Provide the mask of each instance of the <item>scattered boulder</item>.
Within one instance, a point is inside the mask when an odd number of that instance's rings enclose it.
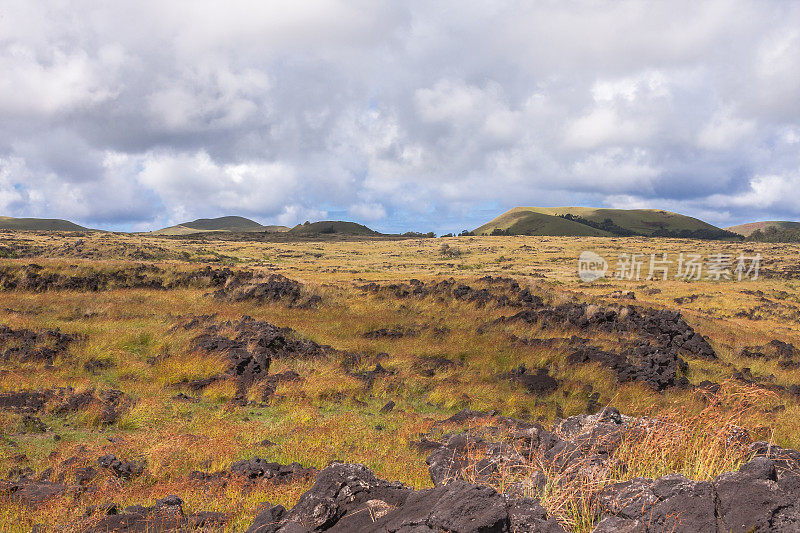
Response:
[[[0,495],[6,495],[12,500],[28,507],[35,507],[51,499],[65,494],[69,487],[65,484],[53,482],[46,480],[37,480],[31,479],[24,474],[16,480],[0,481]]]
[[[38,412],[43,410],[47,401],[51,396],[49,391],[36,391],[20,390],[0,393],[0,409],[8,409],[21,412]]]
[[[93,389],[77,392],[71,387],[53,387],[53,388],[37,391],[24,390],[0,393],[0,409],[8,409],[23,413],[35,413],[47,410],[57,415],[75,412],[93,407],[100,412],[99,422],[103,424],[112,424],[129,408],[132,402],[122,391],[112,389],[97,392]]]
[[[140,475],[144,472],[145,466],[144,462],[138,461],[119,460],[114,454],[109,454],[98,458],[97,462],[100,467],[111,471],[115,477],[127,480]]]
[[[544,368],[537,369],[536,373],[530,373],[524,364],[499,377],[518,384],[526,388],[528,392],[534,395],[541,396],[545,395],[557,389],[559,383],[556,379],[549,375],[548,369]]]
[[[43,433],[47,431],[47,426],[37,417],[31,415],[23,414],[20,424],[20,431],[24,433]]]
[[[78,335],[60,333],[59,329],[47,330],[14,329],[0,323],[0,361],[14,361],[22,363],[29,362],[41,362],[52,364],[56,356],[63,355],[71,344],[79,339]]]
[[[296,372],[292,370],[288,370],[281,373],[268,375],[265,381],[264,389],[261,398],[262,402],[267,402],[276,392],[279,385],[283,383],[302,381],[303,378]]]
[[[74,475],[75,482],[80,485],[84,485],[90,482],[97,474],[97,470],[90,466],[82,467],[77,469]]]
[[[258,457],[255,457],[248,460],[243,460],[237,461],[231,464],[230,469],[231,474],[239,476],[251,481],[256,480],[271,480],[277,482],[283,482],[298,479],[306,478],[314,475],[317,471],[312,468],[305,468],[297,462],[286,465],[267,461]]]
[[[607,351],[591,346],[582,347],[574,351],[567,357],[567,361],[572,364],[588,363],[593,362],[609,368],[615,372],[620,382],[637,381],[642,382],[656,390],[663,390],[669,387],[688,385],[688,380],[680,374],[688,370],[688,364],[673,351],[663,350],[648,344],[642,344],[629,349],[622,353]]]
[[[400,326],[396,326],[389,328],[382,328],[369,331],[363,334],[363,338],[374,339],[397,339],[405,337],[418,335],[418,331]]]
[[[212,512],[203,512],[187,515],[183,512],[183,501],[177,496],[168,496],[157,501],[154,505],[146,507],[139,505],[128,506],[122,513],[109,514],[98,520],[87,520],[80,530],[85,533],[137,532],[164,531],[205,531],[222,529],[228,519],[224,513]]]
[[[249,279],[237,278],[231,278],[220,288],[214,292],[214,297],[221,300],[234,301],[252,300],[260,303],[275,302],[282,302],[291,308],[314,308],[321,302],[321,296],[309,294],[307,289],[299,282],[286,277],[280,274],[269,274],[266,279],[253,277]]]
[[[800,531],[800,513],[797,485],[781,485],[774,463],[766,457],[756,457],[738,470],[720,475],[710,482],[692,481],[679,474],[673,474],[654,480],[640,478],[606,487],[598,497],[606,518],[600,521],[594,532],[619,531],[655,532],[670,531],[691,533],[700,531],[745,533],[749,532]]]
[[[695,388],[701,391],[706,394],[711,395],[716,395],[721,389],[721,384],[707,380],[702,380]]]
[[[400,483],[380,480],[363,465],[334,463],[319,473],[312,488],[302,496],[294,508],[288,511],[279,506],[268,507],[258,515],[248,531],[261,533],[320,532],[342,533],[357,531],[364,533],[394,531],[429,533],[444,531],[471,533],[495,531],[564,532],[555,520],[546,516],[546,512],[536,500],[511,498],[500,494],[490,487],[458,481],[431,489],[416,491]]]
[[[412,365],[412,370],[421,376],[432,377],[439,372],[443,372],[457,367],[459,365],[456,362],[441,356],[433,356],[431,357],[420,357],[416,359]]]
[[[92,358],[84,363],[84,369],[88,372],[92,374],[97,374],[105,370],[112,368],[114,365],[113,361],[109,359],[98,359]]]
[[[194,471],[189,474],[189,479],[204,482],[226,482],[229,478],[233,477],[250,482],[268,481],[272,483],[281,483],[292,482],[312,477],[318,472],[313,468],[306,468],[296,462],[286,465],[267,461],[256,456],[250,459],[240,460],[231,464],[228,471],[206,472]]]
[[[443,485],[455,480],[464,480],[466,475],[470,480],[479,483],[490,483],[498,480],[501,475],[515,471],[521,471],[526,459],[512,446],[503,442],[488,442],[481,438],[472,436],[468,433],[459,433],[450,437],[426,459],[429,469],[430,476],[435,486]]]
[[[247,316],[236,322],[225,322],[208,326],[193,341],[193,346],[200,351],[221,357],[228,362],[228,369],[225,375],[208,378],[201,383],[195,383],[197,391],[223,377],[233,377],[238,385],[237,402],[244,403],[248,389],[254,384],[268,379],[268,371],[273,358],[309,359],[325,357],[340,354],[338,350],[326,345],[320,345],[310,340],[299,338],[295,331],[290,328],[281,328],[269,323],[255,320]],[[272,385],[276,385],[284,378],[274,378]],[[300,377],[293,373],[292,377]]]
[[[351,375],[365,382],[367,389],[371,389],[376,378],[384,377],[393,375],[397,372],[394,370],[389,370],[383,367],[380,363],[376,363],[375,369],[361,372],[351,373]]]
[[[109,270],[98,270],[91,267],[82,267],[77,269],[77,273],[64,273],[48,271],[40,265],[34,264],[17,266],[5,266],[0,268],[0,290],[20,290],[38,292],[67,290],[86,292],[94,292],[118,289],[169,289],[189,287],[209,288],[220,287],[228,283],[241,283],[254,277],[254,272],[247,270],[235,271],[229,268],[213,268],[209,266],[194,270],[166,270],[153,264],[141,264]]]
[[[604,307],[594,304],[569,302],[557,305],[547,305],[542,298],[531,293],[529,288],[523,289],[514,279],[487,276],[478,280],[488,288],[475,288],[450,278],[442,281],[424,283],[415,279],[406,284],[398,283],[382,286],[376,283],[370,283],[361,287],[364,291],[381,294],[386,293],[398,298],[433,296],[471,302],[484,306],[491,303],[498,307],[522,308],[515,315],[498,318],[497,323],[521,321],[534,325],[557,328],[569,327],[582,331],[593,331],[630,334],[635,338],[621,353],[608,352],[576,342],[578,348],[569,359],[573,363],[596,362],[612,368],[621,381],[641,381],[658,390],[676,386],[685,387],[689,383],[681,374],[688,366],[682,357],[687,355],[712,360],[718,357],[706,339],[685,322],[679,312],[626,305]],[[516,339],[517,342],[545,346],[554,341],[535,339]],[[540,379],[523,378],[537,389],[536,383],[550,383],[543,374]],[[611,296],[627,299],[636,299],[633,294],[620,292]],[[434,371],[422,368],[422,374],[432,376]],[[389,331],[376,330],[382,334],[390,335]]]

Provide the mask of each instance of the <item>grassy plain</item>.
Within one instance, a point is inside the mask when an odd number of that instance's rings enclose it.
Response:
[[[483,275],[510,277],[553,302],[578,300],[613,305],[627,304],[679,310],[690,325],[709,339],[720,361],[689,360],[688,381],[728,382],[735,371],[747,366],[760,384],[800,385],[800,368],[741,356],[740,350],[776,339],[800,346],[800,265],[799,246],[668,239],[569,237],[459,237],[439,239],[307,240],[300,242],[262,242],[103,234],[0,233],[0,269],[39,264],[44,272],[77,275],[147,264],[161,267],[167,276],[208,265],[280,273],[300,282],[323,299],[317,309],[290,308],[280,302],[224,301],[210,297],[208,288],[75,290],[0,290],[0,325],[35,330],[55,328],[82,336],[50,365],[0,360],[0,392],[70,386],[77,390],[119,389],[132,399],[131,407],[112,425],[101,425],[95,412],[40,413],[45,432],[22,431],[22,414],[0,409],[0,475],[19,467],[64,469],[63,460],[72,456],[95,458],[106,453],[146,462],[145,475],[124,481],[102,472],[82,495],[59,497],[33,510],[0,495],[0,530],[29,530],[37,522],[51,527],[78,524],[90,506],[114,502],[120,505],[147,504],[170,493],[185,499],[186,509],[228,512],[230,531],[246,530],[263,501],[291,506],[312,482],[208,485],[187,479],[192,470],[212,471],[227,468],[232,461],[257,455],[271,461],[321,468],[333,460],[364,463],[380,477],[419,487],[431,486],[424,455],[409,444],[459,409],[489,410],[549,426],[555,419],[585,412],[589,395],[598,392],[601,405],[613,405],[626,414],[670,417],[680,424],[654,441],[637,443],[622,450],[636,467],[619,476],[658,475],[676,470],[702,480],[734,467],[740,459],[716,447],[725,438],[716,430],[733,424],[747,428],[753,436],[793,448],[800,448],[800,403],[796,396],[764,386],[730,383],[729,394],[709,408],[691,390],[671,389],[659,394],[637,383],[619,384],[612,371],[591,365],[567,365],[568,346],[523,346],[511,337],[567,337],[575,333],[493,322],[515,310],[434,297],[398,299],[361,290],[364,284],[454,279],[480,288]],[[270,374],[294,369],[303,381],[281,384],[267,405],[236,406],[234,383],[218,382],[196,394],[181,384],[220,373],[223,363],[191,348],[193,333],[172,327],[189,315],[216,315],[215,320],[238,320],[244,315],[294,329],[305,338],[364,356],[360,371],[379,363],[393,372],[367,387],[337,360],[274,360]],[[666,253],[675,261],[680,253],[762,255],[762,271],[759,280],[719,281],[645,280],[649,255]],[[640,280],[605,279],[585,284],[576,275],[577,256],[590,249],[609,259],[613,273],[617,254],[643,253],[647,257]],[[556,391],[540,397],[496,376],[522,364],[532,369],[546,367],[561,383]],[[590,527],[563,495],[539,495],[577,532]],[[422,358],[444,357],[460,364],[431,376],[419,375],[414,366]],[[405,328],[419,333],[399,338],[367,339],[363,333],[380,328]],[[613,347],[620,339],[597,333],[591,340],[602,347]],[[112,363],[90,373],[84,365],[96,359]],[[173,400],[179,392],[197,396],[197,403]],[[441,254],[443,243],[458,249],[459,254]],[[390,400],[397,404],[389,414],[378,412]],[[635,300],[621,299],[618,291],[635,293]]]

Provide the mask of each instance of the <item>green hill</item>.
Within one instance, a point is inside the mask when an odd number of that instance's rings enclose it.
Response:
[[[270,225],[268,226],[262,225],[250,219],[238,216],[224,216],[222,217],[207,219],[203,218],[169,227],[158,230],[150,233],[158,235],[184,235],[196,233],[211,232],[287,232],[289,228],[282,226]]]
[[[66,220],[58,219],[24,218],[17,218],[0,216],[0,230],[27,231],[90,231],[89,229]]]
[[[611,236],[608,232],[556,216],[523,210],[528,208],[515,208],[472,231],[477,235],[488,235],[497,230],[501,230],[503,234],[512,235],[568,236]]]
[[[800,229],[800,222],[786,221],[762,221],[742,224],[725,228],[727,230],[747,237],[757,230],[765,231],[769,228],[774,228],[778,230],[796,229]]]
[[[363,225],[357,223],[344,221],[321,221],[317,222],[300,224],[289,230],[288,234],[299,235],[331,234],[348,235],[375,236],[381,234]]]
[[[501,231],[505,234],[516,235],[633,236],[654,236],[723,239],[734,239],[736,235],[698,219],[684,215],[663,210],[651,209],[615,209],[584,207],[554,207],[550,208],[528,207],[517,207],[476,229],[475,234],[488,234]]]

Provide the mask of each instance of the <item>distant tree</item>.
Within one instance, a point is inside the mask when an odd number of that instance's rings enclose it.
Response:
[[[762,229],[758,229],[745,239],[748,241],[767,242],[777,243],[782,242],[786,243],[791,242],[800,242],[800,228],[781,228],[772,226]]]
[[[447,233],[440,236],[440,237],[444,238],[445,237],[452,237],[455,235],[452,233]]]
[[[461,236],[471,236],[474,234],[468,230],[462,230],[462,232],[458,235]]]

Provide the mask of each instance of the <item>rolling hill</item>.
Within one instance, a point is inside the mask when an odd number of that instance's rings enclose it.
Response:
[[[250,219],[238,216],[225,216],[221,217],[208,219],[203,218],[154,231],[150,234],[161,235],[185,235],[197,233],[212,232],[283,232],[288,231],[288,227],[273,225],[262,225]]]
[[[516,207],[476,229],[473,233],[481,235],[501,232],[510,235],[599,236],[652,236],[714,238],[736,238],[735,235],[696,218],[667,211],[652,209],[615,209],[584,207]]]
[[[742,224],[725,228],[727,230],[747,237],[757,230],[761,230],[763,231],[769,228],[774,228],[779,230],[794,229],[800,229],[800,222],[786,221],[762,221]]]
[[[347,235],[370,236],[376,236],[381,234],[363,225],[357,223],[344,221],[319,221],[319,222],[299,224],[287,232],[293,235],[307,235],[330,234]]]
[[[509,235],[573,236],[611,236],[609,232],[556,216],[527,210],[527,208],[515,208],[472,231],[477,235],[487,235],[498,229]]]
[[[25,231],[92,231],[87,228],[66,220],[58,219],[26,218],[19,218],[0,216],[0,230]]]

